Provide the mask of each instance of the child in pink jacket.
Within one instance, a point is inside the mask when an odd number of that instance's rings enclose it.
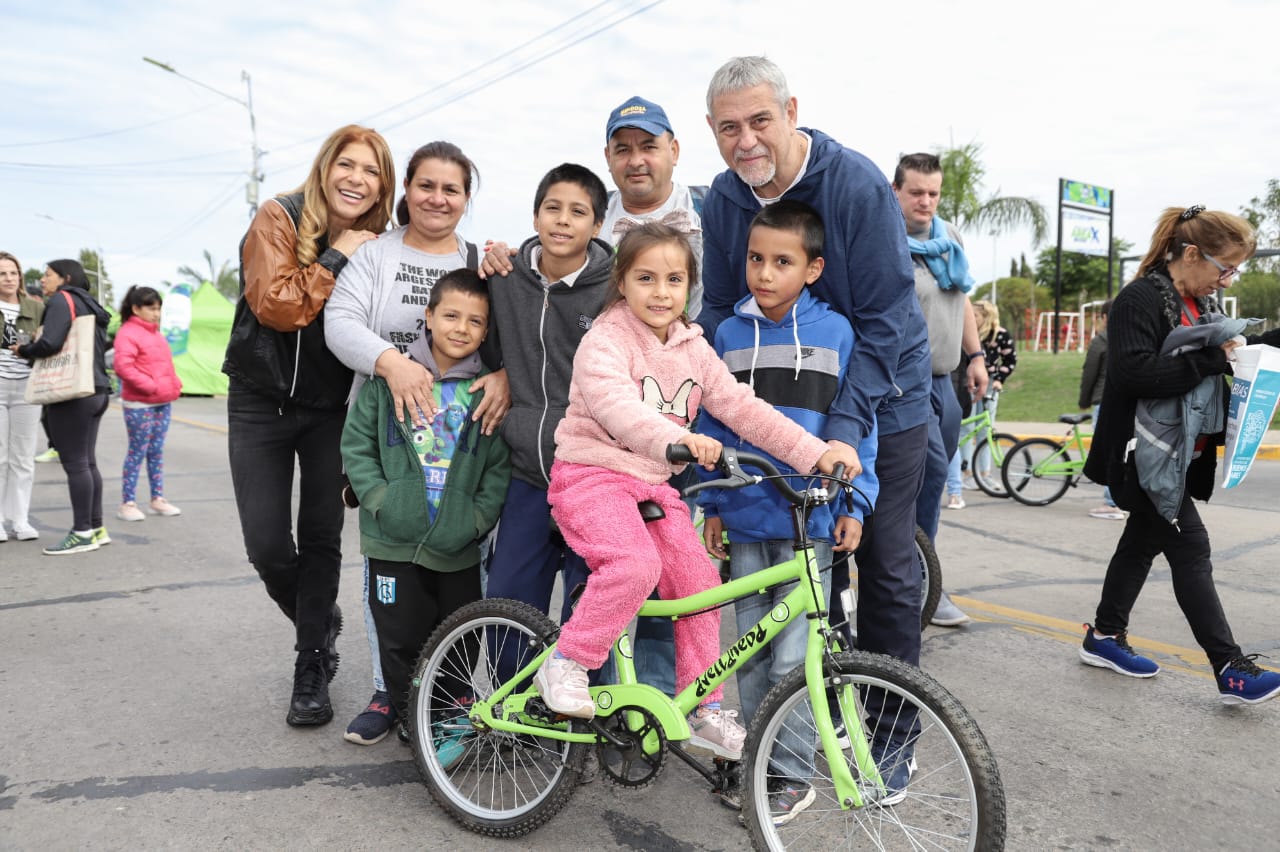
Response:
[[[696,279],[696,260],[684,237],[662,224],[646,224],[628,233],[619,244],[606,305],[580,344],[574,362],[568,410],[556,433],[556,452],[547,499],[566,543],[584,558],[591,573],[572,617],[562,626],[558,648],[535,675],[535,686],[552,711],[590,719],[596,708],[587,687],[587,671],[603,665],[611,648],[656,585],[663,599],[685,597],[718,585],[720,577],[704,551],[684,504],[667,480],[684,467],[664,460],[667,444],[686,444],[700,463],[709,467],[719,458],[721,443],[688,430],[701,405],[740,435],[799,470],[831,472],[837,462],[856,470],[856,455],[833,449],[753,394],[749,386],[736,380],[684,312],[690,282]],[[684,689],[719,656],[719,609],[675,622],[676,690]],[[725,758],[740,759],[745,732],[732,713],[720,711],[721,688],[714,689],[690,717],[691,744]],[[635,506],[646,499],[660,504],[667,516],[646,525]]]
[[[177,375],[169,345],[159,330],[162,300],[154,288],[133,286],[126,294],[121,307],[122,324],[114,341],[114,371],[120,380],[122,402],[129,443],[122,474],[122,503],[116,517],[125,521],[141,521],[146,518],[135,502],[137,482],[142,464],[145,459],[151,494],[150,508],[153,514],[172,517],[181,514],[181,510],[165,500],[163,486],[163,446],[170,422],[172,401],[179,397],[182,385]]]

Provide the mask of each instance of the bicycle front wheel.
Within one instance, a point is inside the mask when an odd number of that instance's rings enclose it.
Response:
[[[997,498],[1007,498],[1009,494],[1003,483],[1002,470],[1004,459],[1018,442],[1016,437],[1007,433],[992,433],[990,442],[985,436],[976,445],[971,469],[974,480],[980,490],[989,496]]]
[[[1010,496],[1019,502],[1031,506],[1045,506],[1059,499],[1072,483],[1073,474],[1069,465],[1072,460],[1069,452],[1065,445],[1046,438],[1029,438],[1016,444],[1006,455],[1002,471],[1002,481]]]
[[[517,837],[537,828],[565,807],[576,786],[587,746],[548,738],[476,729],[467,716],[472,702],[485,699],[552,641],[557,628],[542,612],[522,602],[491,598],[466,605],[447,618],[430,637],[415,668],[410,695],[410,732],[415,761],[432,796],[450,816],[469,830],[495,837]]]
[[[882,850],[1002,850],[1006,828],[1004,793],[995,758],[977,725],[960,703],[932,678],[916,668],[886,656],[855,652],[836,655],[827,676],[828,704],[845,684],[851,687],[858,714],[846,726],[851,737],[865,737],[886,785],[896,765],[900,770],[897,787],[881,798],[870,778],[860,782],[864,805],[842,810],[818,736],[802,667],[793,670],[769,692],[757,713],[746,742],[743,801],[744,817],[756,850],[827,850],[865,847]],[[841,753],[856,781],[860,778],[850,746]],[[831,686],[837,675],[842,686]]]

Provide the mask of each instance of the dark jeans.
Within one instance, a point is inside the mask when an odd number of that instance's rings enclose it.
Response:
[[[436,572],[412,563],[393,562],[369,558],[369,603],[376,626],[381,665],[386,688],[401,719],[409,719],[408,698],[413,669],[425,644],[441,621],[461,607],[481,598],[480,568],[478,564],[458,572]],[[432,702],[437,706],[455,703],[464,697],[456,685]]]
[[[857,635],[859,648],[866,651],[887,654],[915,665],[919,665],[920,637],[921,575],[915,554],[916,503],[921,491],[929,426],[922,424],[892,435],[880,435],[876,467],[881,486],[875,508],[872,535],[856,554],[858,577]]]
[[[1149,500],[1143,495],[1134,501],[1123,532],[1107,569],[1094,626],[1099,634],[1117,634],[1127,630],[1130,613],[1143,587],[1155,556],[1163,553],[1169,565],[1176,599],[1197,641],[1205,652],[1215,672],[1243,652],[1234,640],[1213,581],[1210,543],[1206,529],[1191,498],[1185,495],[1178,514],[1178,529],[1159,516]]]
[[[232,384],[228,398],[228,447],[233,486],[247,554],[271,597],[296,626],[296,650],[324,649],[332,609],[338,594],[344,504],[341,499],[342,467],[339,446],[346,410],[323,410],[287,405],[280,407],[275,401]],[[291,518],[295,455],[300,473],[296,545]]]
[[[933,376],[931,388],[932,415],[928,428],[928,444],[923,483],[916,505],[916,524],[922,528],[931,541],[935,541],[941,513],[941,499],[945,488],[949,464],[958,444],[960,423],[960,407],[950,375]]]
[[[488,568],[486,597],[515,599],[525,602],[548,614],[555,580],[558,573],[563,573],[564,599],[559,622],[566,622],[571,615],[570,596],[578,584],[585,583],[589,573],[585,561],[564,543],[558,533],[553,533],[546,490],[513,478],[510,483]]]
[[[88,397],[49,405],[45,407],[51,443],[58,448],[60,461],[67,479],[73,513],[73,530],[94,530],[103,525],[103,484],[96,460],[96,447],[101,419],[109,404],[109,394],[101,392]]]

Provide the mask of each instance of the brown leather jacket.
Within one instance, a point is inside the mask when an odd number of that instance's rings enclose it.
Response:
[[[303,196],[297,193],[268,200],[259,210],[240,246],[241,298],[237,303],[231,338],[222,369],[232,380],[234,390],[244,389],[263,395],[281,403],[288,402],[309,407],[329,409],[345,408],[353,373],[334,357],[324,344],[323,308],[348,258],[322,241],[316,262],[300,268],[295,255],[297,224],[301,215]]]

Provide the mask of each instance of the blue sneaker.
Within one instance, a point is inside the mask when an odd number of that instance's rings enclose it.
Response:
[[[1232,705],[1243,704],[1258,704],[1280,695],[1280,673],[1262,669],[1253,662],[1260,654],[1236,657],[1217,673],[1217,682],[1221,698],[1224,704]]]
[[[1079,655],[1081,660],[1089,665],[1111,669],[1123,675],[1139,678],[1150,678],[1159,672],[1159,666],[1152,660],[1137,654],[1127,641],[1127,634],[1123,632],[1112,638],[1099,638],[1091,625],[1085,625],[1087,629]]]
[[[914,746],[897,745],[892,742],[883,743],[873,737],[871,745],[871,752],[886,788],[884,797],[874,803],[881,807],[895,805],[905,800],[911,777],[918,767],[914,756]]]
[[[464,714],[451,718],[441,719],[432,724],[432,740],[441,768],[447,770],[453,766],[464,756],[466,749],[466,741],[475,734],[473,726]]]

